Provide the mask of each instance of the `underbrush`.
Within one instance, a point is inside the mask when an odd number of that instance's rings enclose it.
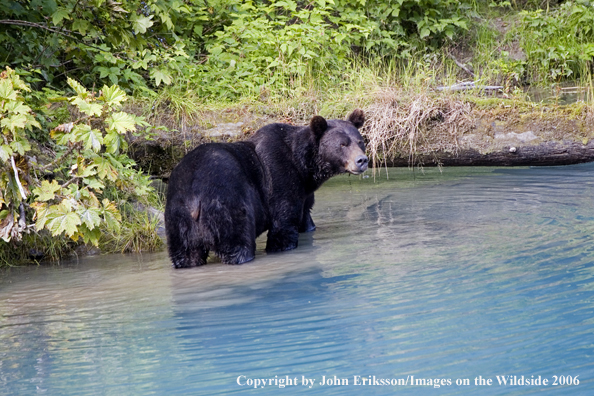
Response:
[[[108,228],[101,228],[101,235],[97,247],[90,244],[85,244],[81,241],[75,241],[64,236],[53,236],[47,230],[35,231],[23,235],[22,240],[6,242],[0,241],[0,267],[20,265],[31,263],[50,262],[56,262],[92,252],[96,254],[115,253],[135,253],[157,251],[162,250],[164,246],[164,240],[160,229],[163,225],[162,217],[154,207],[136,204],[134,208],[128,203],[126,210],[121,210],[122,218],[120,229],[116,231]]]
[[[146,210],[131,210],[127,211],[122,224],[120,232],[116,233],[112,232],[107,232],[103,234],[99,245],[103,253],[137,253],[149,251],[157,251],[162,249],[164,245],[164,241],[159,234],[159,228],[163,226],[162,214],[151,212],[150,208],[142,208]]]

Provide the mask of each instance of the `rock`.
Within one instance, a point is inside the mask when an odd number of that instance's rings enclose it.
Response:
[[[84,256],[90,256],[99,255],[101,254],[101,250],[97,247],[90,245],[83,244],[76,247],[75,252],[79,257]]]
[[[151,221],[156,220],[157,222],[157,235],[162,238],[165,238],[164,216],[163,212],[151,206],[145,205],[139,202],[134,202],[134,208],[138,211],[147,213],[148,216]]]
[[[516,139],[523,143],[525,143],[534,140],[538,138],[532,131],[526,131],[528,132],[521,133],[519,134],[514,132],[506,133],[496,133],[494,137],[496,139]]]
[[[44,251],[40,250],[36,248],[33,248],[29,249],[29,257],[31,260],[38,261],[42,260],[45,255]]]
[[[235,123],[222,123],[213,128],[209,129],[203,131],[204,136],[211,137],[219,137],[223,136],[238,137],[242,135],[242,128],[244,124],[243,122],[239,122]]]

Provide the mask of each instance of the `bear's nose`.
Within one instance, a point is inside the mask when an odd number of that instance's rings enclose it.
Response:
[[[357,157],[355,162],[358,167],[363,170],[365,170],[369,161],[367,156],[363,155],[361,155]]]

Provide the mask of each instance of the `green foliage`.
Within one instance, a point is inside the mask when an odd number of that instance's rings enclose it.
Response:
[[[543,10],[525,11],[521,13],[521,23],[518,35],[522,47],[526,53],[528,69],[535,77],[553,81],[570,78],[578,78],[592,70],[594,63],[594,2],[586,0],[564,2],[556,9],[549,12]]]
[[[107,84],[120,86],[127,91],[140,90],[150,93],[151,89],[172,83],[189,82],[199,87],[200,96],[237,98],[242,95],[260,93],[262,87],[296,87],[295,82],[321,74],[336,79],[356,54],[377,58],[406,57],[417,45],[435,48],[467,28],[472,1],[404,0],[318,0],[310,1],[278,0],[261,1],[245,0],[149,0],[123,0],[119,2],[99,0],[34,0],[27,2],[10,0],[0,3],[0,13],[7,17],[0,21],[0,41],[7,44],[0,47],[0,59],[16,68],[30,71],[26,81],[62,88],[65,74],[74,76],[86,86]]]
[[[134,168],[135,164],[125,153],[127,143],[124,134],[135,132],[137,126],[148,126],[142,119],[120,110],[127,95],[117,86],[105,86],[98,94],[90,91],[73,79],[68,79],[68,83],[77,95],[62,99],[74,109],[76,115],[70,122],[59,125],[51,131],[51,155],[43,165],[39,159],[42,152],[49,152],[48,148],[27,138],[26,131],[40,126],[21,95],[21,91],[30,91],[28,87],[13,70],[7,68],[0,76],[1,121],[3,142],[0,146],[0,236],[6,244],[20,241],[24,233],[37,232],[48,232],[54,237],[67,237],[73,240],[97,245],[102,229],[118,231],[122,220],[117,203],[109,198],[110,191],[117,190],[120,196],[146,198],[151,191],[147,177],[142,175]]]
[[[452,39],[458,31],[467,29],[466,15],[471,6],[466,2],[417,0],[413,1],[354,1],[338,0],[330,1],[320,0],[307,3],[283,0],[263,2],[237,0],[233,2],[235,11],[228,14],[228,21],[223,28],[205,36],[203,62],[186,71],[186,79],[194,81],[201,91],[201,96],[232,99],[246,93],[259,94],[270,89],[279,92],[299,94],[298,89],[307,85],[303,81],[322,77],[329,83],[340,81],[343,72],[352,61],[354,53],[377,59],[409,56],[415,42],[436,46],[446,38]]]
[[[30,77],[29,82],[59,83],[66,74],[74,75],[86,85],[105,83],[112,85],[120,84],[124,88],[144,88],[149,84],[156,84],[169,79],[172,71],[180,67],[188,56],[183,49],[184,45],[176,34],[175,26],[188,27],[191,7],[178,0],[124,0],[120,2],[99,0],[34,0],[26,2],[14,0],[0,2],[0,14],[6,17],[0,21],[0,41],[4,43],[0,50],[0,60],[15,67],[36,71],[37,77]],[[151,79],[156,73],[160,78]]]
[[[117,232],[106,232],[101,237],[101,244],[103,252],[116,253],[137,253],[148,250],[152,251],[160,249],[164,244],[163,239],[158,235],[158,231],[160,224],[158,218],[153,216],[144,208],[136,208],[125,205],[122,211],[123,217],[121,230]]]

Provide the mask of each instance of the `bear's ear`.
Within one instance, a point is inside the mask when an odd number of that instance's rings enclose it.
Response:
[[[358,129],[362,127],[365,121],[365,115],[362,109],[356,109],[348,116],[348,121],[352,123]]]
[[[310,128],[312,132],[317,139],[320,139],[328,127],[327,121],[323,117],[319,116],[315,116],[311,119],[310,124]]]

